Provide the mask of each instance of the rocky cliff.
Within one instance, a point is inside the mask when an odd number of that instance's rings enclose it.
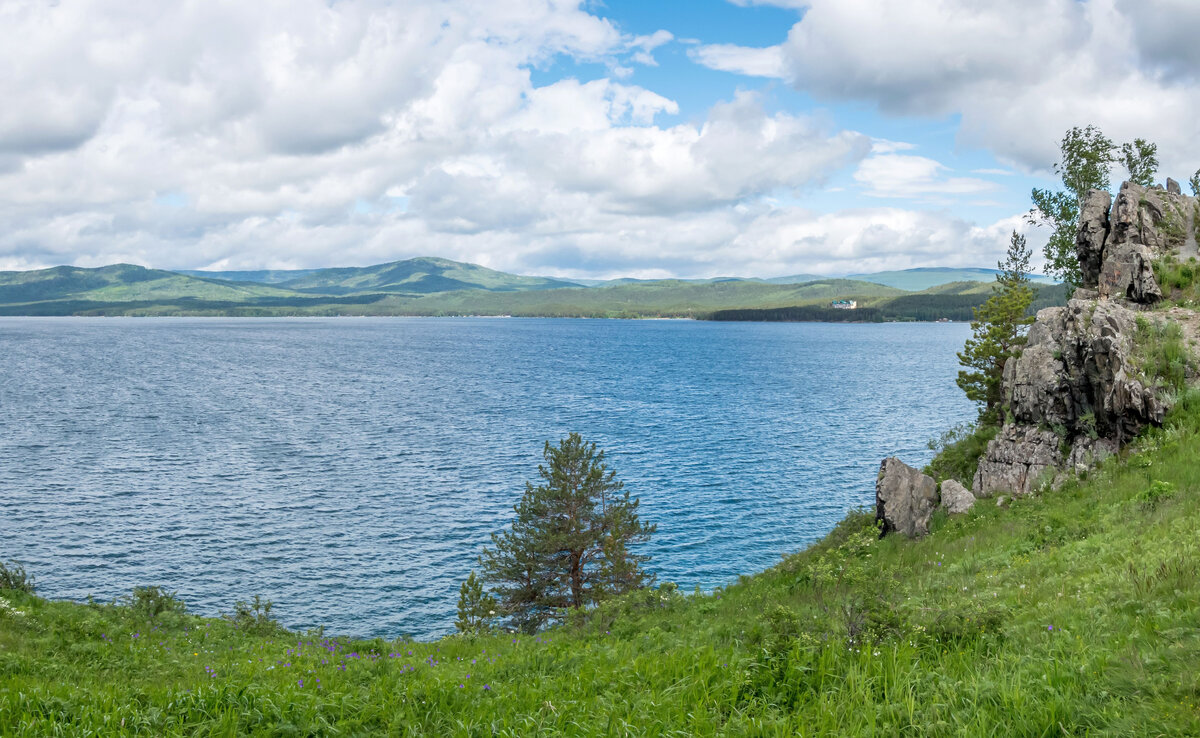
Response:
[[[894,529],[916,537],[928,531],[928,519],[939,502],[953,513],[964,506],[963,495],[972,499],[997,495],[1027,495],[1067,474],[1081,472],[1117,450],[1146,426],[1160,424],[1176,398],[1176,389],[1160,382],[1147,355],[1147,335],[1159,335],[1167,321],[1178,321],[1185,341],[1195,345],[1200,324],[1195,312],[1181,307],[1150,312],[1166,295],[1155,276],[1155,264],[1166,261],[1186,262],[1197,257],[1196,229],[1200,226],[1200,199],[1183,195],[1177,183],[1168,178],[1166,187],[1144,187],[1126,181],[1114,199],[1109,192],[1092,190],[1082,203],[1076,245],[1083,281],[1068,305],[1039,311],[1021,355],[1006,363],[1002,385],[1007,402],[1004,424],[980,460],[970,493],[954,483],[947,501],[946,481],[930,496],[933,481],[893,459],[885,460],[877,481],[877,513],[885,533]]]
[[[974,479],[973,493],[980,498],[1003,492],[1025,495],[1063,471],[1078,472],[1115,451],[1147,425],[1160,424],[1174,400],[1173,392],[1158,385],[1144,369],[1138,316],[1163,299],[1165,293],[1155,279],[1154,262],[1170,258],[1185,261],[1196,256],[1199,199],[1183,195],[1175,182],[1169,179],[1166,188],[1144,187],[1126,181],[1114,201],[1108,192],[1093,190],[1082,204],[1076,246],[1084,282],[1066,306],[1039,311],[1022,354],[1006,364],[1003,383],[1009,411],[999,435],[989,444]],[[1162,324],[1168,316],[1158,312],[1142,316],[1142,324]]]

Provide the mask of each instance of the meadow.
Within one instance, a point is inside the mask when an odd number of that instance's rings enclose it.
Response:
[[[1195,531],[1200,519],[1200,395],[1184,397],[1163,428],[1149,431],[1119,459],[1112,459],[1089,477],[1000,506],[986,498],[961,517],[936,514],[931,534],[923,540],[878,539],[872,513],[853,510],[826,538],[769,569],[712,592],[682,593],[669,583],[611,602],[542,633],[447,637],[435,642],[369,640],[282,631],[261,608],[243,604],[225,618],[196,617],[162,590],[144,589],[117,603],[47,601],[19,588],[0,591],[0,733],[7,735],[428,735],[432,736],[633,735],[1200,735],[1200,582]]]

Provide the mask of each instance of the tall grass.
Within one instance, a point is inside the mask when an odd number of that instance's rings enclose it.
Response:
[[[1139,315],[1136,320],[1134,367],[1147,384],[1161,388],[1174,397],[1184,392],[1192,361],[1183,332],[1178,323],[1170,320],[1151,320]]]

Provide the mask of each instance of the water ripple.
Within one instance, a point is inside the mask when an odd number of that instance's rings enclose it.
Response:
[[[0,319],[0,557],[25,561],[48,597],[111,598],[152,582],[176,590],[197,611],[214,614],[258,593],[271,598],[285,624],[366,635],[440,635],[452,629],[457,590],[491,532],[504,527],[527,479],[534,478],[543,442],[577,430],[609,451],[611,463],[659,530],[649,548],[659,578],[708,589],[767,566],[826,532],[847,508],[871,502],[878,459],[896,452],[915,463],[928,459],[925,441],[972,413],[953,382],[965,325],[726,324],[660,321],[405,319]]]

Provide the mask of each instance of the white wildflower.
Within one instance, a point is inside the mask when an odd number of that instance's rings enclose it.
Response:
[[[0,614],[10,615],[16,617],[21,617],[27,614],[23,611],[15,609],[7,600],[0,598]]]

